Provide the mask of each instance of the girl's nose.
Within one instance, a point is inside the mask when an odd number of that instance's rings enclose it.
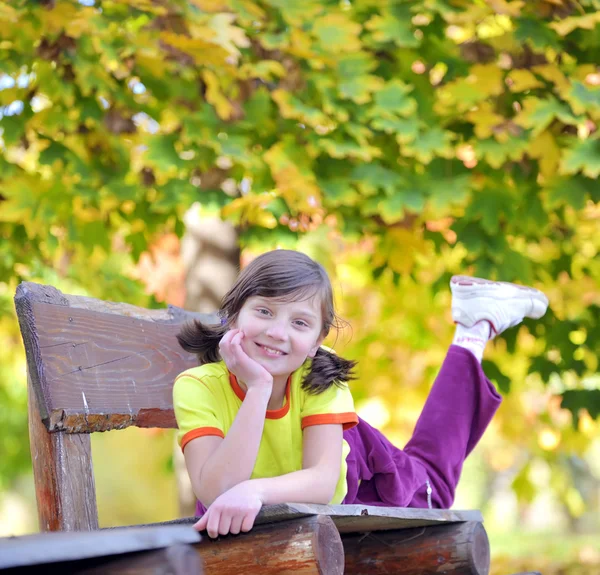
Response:
[[[284,326],[278,323],[270,326],[266,332],[267,336],[273,339],[283,341],[287,339],[287,332]]]

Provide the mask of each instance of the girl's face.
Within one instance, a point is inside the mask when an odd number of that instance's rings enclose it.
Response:
[[[316,296],[303,301],[286,301],[275,298],[255,296],[247,299],[240,311],[234,326],[244,332],[245,336],[242,342],[242,347],[246,354],[263,366],[274,377],[274,383],[285,384],[289,375],[301,366],[308,357],[314,357],[323,340],[322,333],[323,324],[320,297]]]

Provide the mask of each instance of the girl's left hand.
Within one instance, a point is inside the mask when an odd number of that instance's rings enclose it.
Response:
[[[193,527],[198,531],[207,530],[209,537],[213,538],[230,533],[237,534],[250,531],[262,506],[262,499],[250,480],[240,483],[219,496],[209,507],[204,515]]]

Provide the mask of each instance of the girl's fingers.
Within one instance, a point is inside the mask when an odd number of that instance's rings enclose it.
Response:
[[[206,511],[205,513],[198,522],[195,523],[193,527],[198,531],[202,531],[206,529],[206,525],[208,520],[208,514]]]
[[[236,329],[232,329],[227,332],[226,333],[221,339],[219,343],[219,347],[224,347],[230,345],[231,341],[235,335],[240,331]]]
[[[234,346],[241,346],[241,343],[244,336],[244,334],[241,330],[237,330],[237,332],[233,337],[231,341],[231,345]]]
[[[229,532],[232,534],[239,534],[240,532],[243,519],[243,515],[237,514],[231,519],[231,523],[229,528]]]
[[[232,521],[230,514],[225,514],[221,513],[221,518],[219,523],[218,534],[223,536],[229,534]]]
[[[221,519],[221,514],[219,510],[216,509],[211,511],[206,527],[207,532],[210,538],[217,538],[219,534],[219,527]]]
[[[256,516],[258,512],[250,512],[244,516],[241,526],[241,531],[243,532],[247,532],[251,530],[253,526]]]

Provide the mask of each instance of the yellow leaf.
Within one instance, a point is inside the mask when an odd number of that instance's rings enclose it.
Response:
[[[533,158],[538,159],[539,163],[540,173],[547,181],[557,172],[561,157],[561,152],[559,147],[556,143],[554,136],[546,129],[536,139],[532,141],[528,149],[528,154]]]
[[[593,30],[598,23],[600,23],[600,11],[589,13],[582,16],[567,17],[557,22],[550,23],[548,27],[552,28],[562,36],[566,36],[567,35],[577,28],[580,28],[589,30]]]
[[[570,87],[570,83],[566,77],[558,67],[556,64],[546,64],[544,65],[536,66],[532,67],[533,72],[539,75],[547,81],[555,84],[558,93],[560,94],[564,91],[567,91]]]
[[[577,66],[575,72],[571,76],[572,79],[576,79],[584,83],[590,74],[596,74],[598,70],[597,66],[593,64],[584,64]]]
[[[511,91],[517,93],[545,86],[544,84],[537,79],[533,73],[525,69],[518,69],[516,70],[512,70],[508,75],[509,80],[508,84]]]
[[[469,80],[473,83],[477,83],[488,95],[499,95],[504,92],[503,75],[503,71],[495,64],[477,64],[471,67],[469,79],[474,76],[475,80]]]
[[[393,227],[388,230],[378,251],[385,259],[390,268],[394,271],[402,275],[410,273],[414,266],[416,258],[419,254],[423,254],[427,252],[427,246],[420,231],[415,229],[410,229],[399,227]]]
[[[230,8],[228,4],[227,0],[191,0],[191,3],[199,8],[204,12],[209,13],[214,13],[226,11]]]
[[[202,76],[207,86],[206,95],[207,101],[213,105],[219,117],[225,120],[229,119],[234,109],[232,105],[223,94],[220,87],[219,80],[215,73],[213,71],[205,69],[202,73]]]
[[[480,139],[486,139],[492,135],[495,127],[504,122],[504,117],[494,112],[492,104],[489,102],[484,102],[475,110],[471,111],[466,114],[466,119],[470,122],[474,124],[474,129],[476,136]]]
[[[313,34],[319,42],[322,48],[329,52],[349,52],[361,50],[361,43],[359,37],[362,28],[360,24],[352,21],[343,14],[329,14],[316,20],[312,30]]]
[[[277,89],[272,92],[272,98],[278,105],[281,115],[285,118],[291,118],[296,119],[307,125],[314,127],[331,127],[333,123],[320,109],[311,107],[304,104],[300,101],[294,98],[294,96],[285,90]]]
[[[77,5],[65,2],[59,2],[50,10],[38,10],[37,15],[40,20],[42,29],[45,34],[57,34],[67,27],[72,20],[77,18],[78,9]]]
[[[209,23],[210,28],[215,32],[215,36],[211,40],[211,41],[227,50],[229,54],[235,57],[236,61],[240,54],[238,47],[244,48],[248,47],[250,43],[243,29],[232,25],[235,18],[234,14],[227,13],[215,14],[210,20]]]
[[[526,3],[522,0],[515,0],[512,2],[508,2],[505,0],[486,0],[486,3],[493,9],[496,14],[507,15],[513,17],[519,17],[521,14],[521,10]]]
[[[295,143],[289,140],[285,142],[279,142],[273,146],[262,156],[269,167],[278,190],[289,205],[298,211],[312,213],[317,209],[321,202],[321,193],[310,165],[310,159],[305,152],[294,147]]]
[[[3,2],[0,5],[0,21],[6,21],[14,23],[18,23],[17,22],[19,18],[19,13],[13,8]]]
[[[161,32],[160,37],[163,42],[192,57],[197,65],[206,65],[210,64],[223,67],[228,59],[229,52],[221,47],[206,40],[210,40],[215,36],[215,32],[209,28],[203,27],[204,33],[202,38],[192,38],[182,35],[170,32]],[[196,29],[195,34],[199,33]]]
[[[315,54],[313,48],[313,41],[309,34],[297,28],[292,28],[290,35],[290,40],[289,53],[300,58],[311,59],[315,57]]]
[[[235,199],[221,209],[221,215],[238,223],[244,221],[270,229],[277,227],[277,221],[274,215],[268,211],[268,205],[278,196],[273,192],[257,194],[249,194]]]
[[[255,63],[247,62],[240,67],[239,74],[239,78],[242,79],[258,78],[269,83],[275,79],[280,78],[286,75],[286,71],[283,65],[279,62],[275,60],[262,60]]]

